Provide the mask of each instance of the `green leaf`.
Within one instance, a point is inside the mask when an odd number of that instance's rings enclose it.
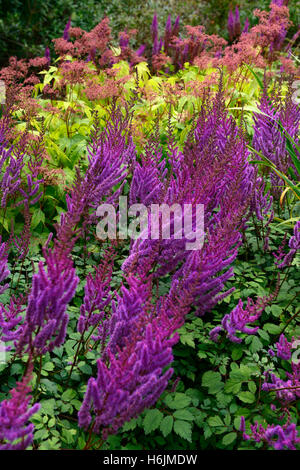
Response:
[[[251,403],[255,402],[255,395],[252,393],[248,391],[243,391],[238,394],[238,398],[245,403]]]
[[[262,349],[263,347],[263,345],[257,336],[253,336],[252,339],[250,347],[250,351],[254,353]]]
[[[52,362],[48,362],[44,364],[42,368],[43,369],[47,371],[53,371],[54,369],[54,364]]]
[[[41,385],[42,383],[50,393],[57,393],[57,384],[47,379],[43,378],[41,381]]]
[[[249,381],[248,386],[249,391],[255,394],[255,393],[257,389],[256,384],[254,382],[250,382]]]
[[[269,333],[275,335],[279,334],[281,332],[281,328],[277,325],[270,323],[266,323],[263,327],[263,329],[267,331]]]
[[[33,229],[37,227],[40,222],[44,223],[45,221],[45,215],[41,209],[35,209],[32,216],[31,223],[31,228]]]
[[[224,436],[222,440],[222,442],[225,446],[229,445],[236,440],[237,436],[238,435],[234,432],[232,432],[225,435]]]
[[[190,421],[192,421],[194,420],[194,416],[191,412],[186,409],[181,409],[174,412],[174,418],[179,419]]]
[[[152,409],[147,411],[144,419],[143,424],[145,432],[145,434],[149,434],[150,433],[158,428],[159,428],[161,422],[163,418],[163,414],[157,409]]]
[[[243,349],[242,346],[238,346],[234,347],[232,351],[231,356],[234,361],[238,360],[242,357],[243,353]]]
[[[74,429],[69,429],[63,428],[62,431],[62,437],[65,442],[67,442],[67,444],[72,444],[74,441],[76,433],[76,430]]]
[[[34,438],[37,440],[42,440],[48,437],[49,435],[49,431],[46,429],[41,429],[37,431],[34,434]]]
[[[190,442],[192,442],[192,426],[190,422],[180,420],[176,420],[174,424],[174,430],[176,434],[177,434],[184,439],[185,439]]]
[[[160,429],[164,437],[171,433],[173,426],[174,420],[172,416],[167,416],[165,417],[164,417],[160,425]]]
[[[61,399],[61,400],[66,402],[70,401],[74,398],[76,397],[76,391],[72,389],[68,389],[62,394]]]
[[[240,430],[241,420],[241,416],[238,416],[234,418],[234,427],[236,430]]]
[[[203,374],[202,379],[202,386],[207,387],[208,387],[208,392],[212,394],[216,394],[218,392],[223,388],[223,384],[221,374],[218,372],[210,371],[208,371]]]
[[[41,409],[42,413],[49,415],[53,415],[54,413],[55,404],[55,400],[53,399],[49,399],[47,400],[43,400],[41,403]]]
[[[209,417],[207,421],[209,425],[213,427],[220,426],[224,426],[224,424],[220,416],[216,415],[217,416],[213,416]]]
[[[237,394],[240,390],[242,383],[240,380],[236,381],[238,380],[230,378],[226,381],[224,388],[225,393],[232,394]]]
[[[184,408],[190,405],[191,401],[192,401],[191,397],[190,397],[183,393],[176,393],[174,398],[172,399],[167,399],[166,402],[168,406],[172,409],[179,409]]]
[[[90,376],[92,375],[92,369],[90,365],[85,363],[81,364],[79,364],[78,367],[82,372]]]

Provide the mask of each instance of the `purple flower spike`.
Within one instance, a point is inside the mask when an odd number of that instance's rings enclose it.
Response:
[[[69,41],[70,37],[69,34],[69,30],[71,26],[71,17],[70,17],[65,27],[63,34],[63,39],[66,39],[64,40]]]
[[[49,47],[46,47],[45,52],[45,56],[48,62],[48,65],[52,64],[51,63],[51,58],[50,51]]]
[[[292,343],[288,342],[286,338],[283,334],[281,334],[279,340],[280,341],[276,343],[277,349],[277,356],[282,359],[287,360],[289,360],[291,357],[291,351]]]
[[[11,399],[0,402],[0,450],[25,450],[28,446],[32,444],[34,427],[33,423],[29,423],[30,417],[39,410],[40,404],[36,403],[30,409],[29,404],[32,397],[28,394],[31,390],[27,383],[30,381],[30,376],[26,375],[21,382],[18,382],[16,388],[11,391]]]

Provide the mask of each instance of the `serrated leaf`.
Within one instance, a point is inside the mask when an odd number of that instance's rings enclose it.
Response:
[[[231,356],[234,361],[238,360],[242,357],[243,353],[243,348],[240,346],[236,346],[232,351]]]
[[[32,216],[31,223],[31,228],[33,229],[37,227],[37,226],[40,222],[44,223],[45,221],[45,215],[41,209],[35,209]]]
[[[47,379],[43,378],[41,381],[41,385],[42,383],[50,393],[54,393],[54,395],[57,391],[57,387],[56,383],[53,382]]]
[[[238,398],[245,403],[253,403],[255,400],[255,395],[252,393],[248,391],[243,391],[238,394]]]
[[[174,413],[174,418],[183,420],[192,421],[194,420],[194,416],[191,412],[186,409],[179,409],[181,410],[176,410]]]
[[[208,371],[203,374],[202,379],[202,386],[207,387],[208,387],[208,392],[212,394],[216,394],[217,393],[223,388],[223,384],[221,374],[218,372],[210,371]]]
[[[41,409],[42,413],[49,415],[53,415],[54,413],[55,404],[55,400],[54,399],[50,399],[48,400],[43,400],[41,403]]]
[[[90,376],[92,375],[92,369],[90,365],[85,363],[83,364],[79,364],[78,367],[82,372]]]
[[[269,333],[275,335],[279,334],[281,332],[281,328],[277,325],[270,323],[266,323],[263,327],[263,329],[267,331]]]
[[[164,437],[171,433],[173,426],[174,420],[172,416],[167,416],[165,417],[164,417],[160,425],[160,429]]]
[[[70,401],[74,398],[76,397],[76,391],[72,389],[68,389],[62,394],[61,399],[61,400],[66,402]]]
[[[54,369],[54,364],[52,362],[48,362],[44,364],[42,368],[43,369],[47,371],[53,371]]]
[[[242,383],[241,381],[237,381],[236,379],[231,379],[231,378],[227,380],[224,387],[224,392],[230,394],[237,394],[240,390]]]
[[[158,428],[159,428],[161,422],[163,418],[163,414],[157,409],[147,410],[143,423],[145,434],[149,434],[150,433]]]
[[[224,436],[222,440],[222,443],[227,446],[228,445],[229,445],[236,440],[237,436],[238,435],[234,432],[230,432],[232,433],[229,433],[225,435]]]
[[[249,391],[253,393],[254,395],[255,393],[257,388],[255,383],[253,382],[249,382],[248,385]]]
[[[262,349],[263,347],[263,345],[257,336],[253,336],[252,339],[249,350],[254,353]]]
[[[209,425],[213,427],[220,426],[224,426],[224,424],[221,418],[217,415],[215,416],[213,416],[209,417],[207,421]]]
[[[180,420],[176,420],[174,423],[174,430],[176,434],[177,434],[184,439],[185,439],[190,442],[192,442],[192,426],[190,422]]]
[[[172,409],[180,409],[189,406],[192,400],[190,397],[183,393],[176,393],[174,398],[171,400],[166,400],[167,405]]]

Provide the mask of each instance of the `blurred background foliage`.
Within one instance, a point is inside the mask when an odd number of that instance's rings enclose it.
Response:
[[[6,65],[9,56],[15,55],[20,58],[27,58],[43,54],[46,46],[52,47],[52,39],[61,36],[68,18],[72,17],[72,26],[78,26],[86,30],[90,30],[105,16],[109,17],[114,41],[117,42],[119,32],[125,29],[137,29],[137,33],[131,44],[137,47],[141,44],[147,44],[150,39],[150,28],[154,12],[158,13],[159,25],[162,31],[170,13],[174,21],[178,14],[181,18],[181,24],[204,25],[208,33],[217,33],[227,38],[227,19],[230,8],[234,9],[237,4],[240,8],[242,24],[248,16],[251,26],[256,20],[252,13],[255,8],[266,9],[271,0],[243,0],[237,1],[225,0],[86,0],[16,0],[0,0],[0,65]],[[289,4],[291,16],[294,25],[289,34],[293,34],[297,29],[300,17],[300,2],[296,0],[290,0]]]

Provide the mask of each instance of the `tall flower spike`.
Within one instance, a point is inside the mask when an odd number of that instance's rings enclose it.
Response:
[[[39,268],[38,273],[33,276],[32,286],[28,301],[25,320],[22,333],[17,344],[17,352],[20,353],[25,350],[33,349],[35,354],[43,354],[48,351],[52,351],[55,347],[59,347],[64,341],[69,318],[66,312],[67,306],[73,297],[79,280],[72,265],[72,261],[66,257],[60,257],[55,250],[52,253],[49,249],[44,255],[46,260],[47,272],[42,261],[39,264]]]
[[[109,251],[105,253],[103,262],[99,266],[95,268],[95,274],[89,273],[86,280],[84,301],[80,308],[80,315],[77,326],[78,332],[82,333],[88,329],[91,326],[97,325],[104,316],[104,308],[111,302],[110,285],[112,273],[113,261],[113,254]]]
[[[10,272],[7,265],[8,264],[8,260],[7,245],[4,241],[2,244],[2,239],[0,235],[0,283],[2,283],[10,274]],[[8,288],[8,284],[4,284],[6,285],[0,286],[0,295]]]
[[[299,252],[300,248],[300,221],[299,221],[295,224],[294,229],[294,235],[290,238],[289,242],[289,246],[290,250],[289,251],[284,257],[280,264],[276,263],[279,269],[281,269],[290,266],[296,254]]]
[[[292,343],[290,342],[288,342],[287,338],[282,334],[281,333],[279,340],[280,341],[276,343],[277,351],[277,356],[282,359],[287,360],[289,360],[291,357],[291,351]]]
[[[21,313],[25,310],[23,303],[24,299],[22,297],[17,299],[12,295],[9,305],[4,306],[4,305],[0,303],[0,340],[6,343],[14,341],[15,347],[17,343],[23,330],[23,317]],[[11,350],[13,346],[8,345],[4,348],[7,350]]]
[[[117,356],[109,355],[110,366],[100,359],[98,361],[98,377],[89,379],[87,390],[80,410],[78,414],[79,426],[87,430],[90,426],[94,433],[98,433],[102,428],[102,435],[105,439],[108,434],[115,433],[123,424],[139,414],[146,408],[154,404],[166,387],[173,371],[171,368],[163,373],[163,369],[173,361],[172,346],[178,339],[178,335],[174,335],[171,339],[167,339],[167,334],[160,328],[156,320],[152,324],[147,325],[145,333],[134,338],[130,342]]]
[[[259,299],[255,302],[249,297],[247,303],[245,310],[243,307],[243,303],[241,299],[239,301],[236,307],[232,310],[230,314],[225,315],[222,321],[222,327],[218,326],[210,331],[210,337],[213,341],[217,341],[219,335],[222,330],[226,331],[231,342],[241,343],[243,338],[240,338],[236,335],[237,331],[252,335],[258,331],[259,327],[249,328],[247,324],[255,322],[261,315],[266,305],[269,301],[269,298],[264,299]]]
[[[17,383],[16,388],[11,391],[11,398],[3,401],[0,404],[0,450],[25,450],[28,446],[32,444],[33,437],[34,425],[28,421],[39,409],[41,405],[37,403],[30,407],[29,404],[32,396],[28,395],[31,389],[28,384],[31,379],[30,375],[31,373],[30,368],[28,372],[24,377],[22,381]]]
[[[70,37],[69,32],[71,25],[71,17],[70,17],[65,27],[63,34],[63,39],[67,41],[69,41]]]

